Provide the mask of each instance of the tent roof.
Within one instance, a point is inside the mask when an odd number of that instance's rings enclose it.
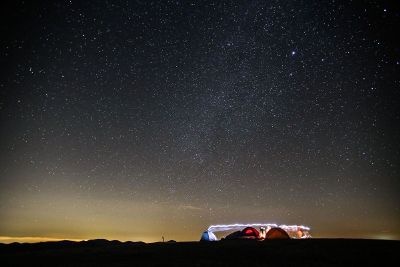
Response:
[[[255,228],[251,227],[247,227],[242,230],[242,234],[245,236],[254,236],[259,237],[260,233],[259,235],[259,230],[258,232]]]
[[[266,234],[265,239],[290,239],[290,237],[286,231],[281,228],[277,227],[273,228],[271,228]]]

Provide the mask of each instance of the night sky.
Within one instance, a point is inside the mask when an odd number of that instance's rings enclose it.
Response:
[[[211,224],[259,222],[308,225],[314,237],[350,237],[400,239],[400,112],[398,106],[400,98],[400,44],[398,40],[400,24],[400,4],[383,1],[210,1],[73,1],[10,1],[1,6],[0,41],[0,243],[15,240],[82,239],[101,238],[152,242],[162,240],[199,240],[202,231]]]

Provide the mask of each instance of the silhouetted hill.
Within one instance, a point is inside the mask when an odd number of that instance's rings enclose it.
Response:
[[[373,266],[392,265],[397,259],[397,255],[400,250],[400,241],[369,240],[351,239],[319,239],[297,240],[270,240],[262,242],[176,242],[154,243],[109,241],[101,239],[78,242],[67,241],[53,242],[46,242],[31,244],[23,244],[15,243],[6,245],[0,244],[0,258],[1,266],[345,266]]]
[[[93,239],[95,240],[81,241],[80,243],[86,246],[91,246],[89,247],[97,246],[95,247],[109,246],[118,245],[122,244],[122,242],[117,240],[113,240],[111,241],[104,239]]]

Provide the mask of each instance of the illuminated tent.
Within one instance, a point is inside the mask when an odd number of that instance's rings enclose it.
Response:
[[[204,231],[201,237],[201,240],[199,241],[216,241],[218,240],[216,236],[215,237],[214,233],[208,231]]]
[[[255,228],[251,227],[247,227],[243,229],[244,230],[234,232],[225,237],[226,240],[241,239],[258,239],[260,238],[260,234]]]
[[[281,228],[277,227],[273,228],[271,228],[266,234],[265,239],[290,239],[290,237],[286,231]]]

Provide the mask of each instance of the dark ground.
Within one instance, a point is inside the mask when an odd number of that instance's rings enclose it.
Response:
[[[400,241],[367,240],[353,239],[310,239],[308,240],[271,240],[263,242],[245,241],[196,242],[156,243],[151,244],[100,240],[95,240],[80,242],[63,241],[59,242],[48,242],[32,244],[0,244],[0,266],[7,266],[336,266],[340,265],[353,266],[394,266],[400,256]]]

